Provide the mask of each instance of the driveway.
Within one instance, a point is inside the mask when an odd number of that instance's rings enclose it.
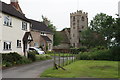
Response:
[[[38,62],[35,62],[31,64],[23,65],[24,66],[15,67],[3,70],[2,73],[2,77],[5,78],[39,78],[39,74],[40,74],[46,69],[53,66],[53,59],[51,60],[42,61]]]

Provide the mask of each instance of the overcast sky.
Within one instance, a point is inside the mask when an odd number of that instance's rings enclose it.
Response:
[[[49,20],[51,20],[53,24],[57,27],[57,30],[61,30],[66,27],[70,27],[70,13],[75,12],[78,10],[83,10],[84,12],[88,12],[88,17],[89,21],[98,13],[105,13],[114,17],[116,17],[115,14],[118,13],[118,3],[120,0],[18,0],[21,8],[22,10],[26,16],[28,18],[40,21],[42,20],[41,17],[42,15],[46,16]],[[10,0],[2,0],[3,2],[10,3]]]

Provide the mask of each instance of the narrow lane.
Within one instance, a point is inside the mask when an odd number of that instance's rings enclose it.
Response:
[[[25,65],[17,67],[9,68],[11,69],[6,69],[2,71],[2,77],[5,78],[39,78],[39,74],[40,74],[46,69],[53,66],[53,59],[51,60],[49,60],[37,62],[30,64]]]

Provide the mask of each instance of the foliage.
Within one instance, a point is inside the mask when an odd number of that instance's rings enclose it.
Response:
[[[120,48],[116,47],[116,48],[109,49],[109,50],[101,48],[102,49],[98,48],[95,48],[93,49],[89,52],[81,52],[77,55],[77,59],[82,60],[105,60],[116,61],[120,61],[120,56],[119,52]]]
[[[52,31],[54,36],[52,37],[54,37],[53,40],[54,41],[53,44],[55,46],[59,45],[61,41],[62,37],[56,29],[56,28],[52,23],[50,20],[47,20],[49,19],[43,16],[42,17],[44,23],[47,22],[47,26],[50,27],[48,28],[52,30],[50,31]]]
[[[120,46],[116,46],[112,47],[109,51],[109,52],[111,56],[111,60],[117,61],[118,59],[120,62]]]
[[[22,58],[19,54],[15,52],[11,52],[11,53],[6,54],[8,53],[4,54],[2,54],[2,61],[13,63],[17,62],[17,61],[22,59]]]
[[[11,53],[6,53],[2,54],[2,66],[5,67],[10,67],[16,65],[27,64],[32,62],[38,60],[38,61],[43,60],[51,59],[50,55],[45,54],[37,55],[35,51],[31,52],[28,53],[28,58],[27,58],[24,56],[22,56],[15,52]]]
[[[116,18],[114,23],[113,32],[112,34],[115,39],[114,42],[115,47],[116,46],[120,46],[120,18]],[[116,45],[116,43],[117,43],[117,44]]]
[[[45,72],[44,72],[39,76],[42,77],[61,78],[118,78],[118,62],[116,61],[103,61],[87,60],[81,60],[77,61],[71,64],[64,67],[66,70],[67,71],[65,71],[61,69],[57,70],[53,70],[53,68],[48,68],[50,69],[45,70]]]
[[[28,54],[28,59],[33,60],[31,61],[36,61],[36,56],[35,58],[36,51],[29,51]]]
[[[20,64],[24,64],[31,63],[31,60],[27,59],[26,57],[22,57],[22,56],[15,52],[10,52],[12,53],[6,53],[2,54],[2,66],[5,67],[9,67]]]
[[[46,54],[39,54],[41,55],[36,55],[36,60],[43,60],[52,59],[52,57],[50,55]]]
[[[118,46],[120,41],[119,35],[120,36],[119,32],[120,34],[120,26],[119,28],[120,24],[120,19],[118,18],[113,18],[113,17],[103,13],[99,13],[101,14],[97,14],[93,19],[92,21],[91,19],[90,25],[90,29],[98,34],[99,34],[104,37],[104,39],[106,42],[108,47],[112,45],[113,46],[117,44]],[[115,40],[112,40],[113,39]]]
[[[120,31],[120,26],[119,28],[120,24],[120,18],[113,18],[113,17],[103,13],[99,13],[101,14],[97,14],[93,19],[94,20],[91,20],[89,28],[81,33],[83,35],[81,35],[82,37],[81,42],[83,45],[88,47],[89,48],[99,46],[103,46],[107,47],[114,46],[119,46],[120,44],[120,33],[119,35]]]
[[[53,42],[54,40],[53,46],[56,46],[60,44],[63,39],[62,35],[57,31],[55,31],[54,34]]]
[[[104,36],[100,35],[102,34],[97,33],[89,28],[86,30],[81,32],[82,35],[80,36],[82,37],[81,41],[82,45],[87,47],[88,48],[92,48],[98,46],[106,46],[107,45],[105,39],[104,41]]]
[[[31,60],[23,56],[21,60],[17,61],[17,64],[27,64],[33,62]]]

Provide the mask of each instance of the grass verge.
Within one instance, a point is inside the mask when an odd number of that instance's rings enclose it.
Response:
[[[64,67],[66,70],[66,71],[60,69],[58,70],[53,70],[53,68],[50,68],[48,69],[39,76],[41,77],[45,77],[60,78],[119,78],[118,75],[118,61],[103,61],[87,60],[80,60],[78,61],[77,61],[71,64]]]

